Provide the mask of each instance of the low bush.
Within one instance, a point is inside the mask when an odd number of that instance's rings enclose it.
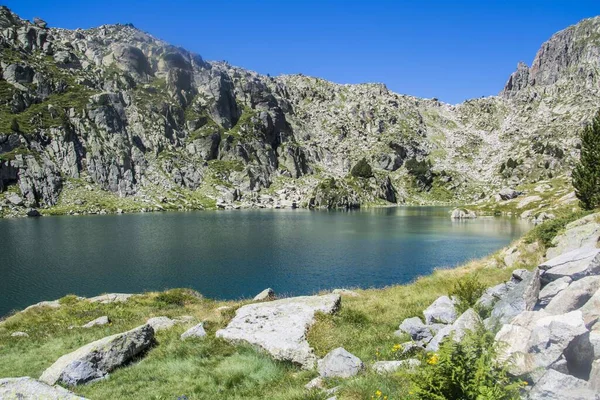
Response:
[[[513,379],[508,374],[506,365],[497,361],[497,349],[493,334],[482,326],[475,332],[468,332],[459,344],[450,338],[443,342],[438,352],[427,356],[422,366],[413,376],[413,387],[412,392],[418,399],[437,400],[453,399],[470,400],[505,400],[520,399],[519,392],[524,383]]]
[[[450,296],[455,298],[455,306],[459,314],[461,314],[470,308],[475,306],[477,301],[482,295],[486,289],[485,285],[481,283],[476,274],[468,275],[457,281],[450,292]]]

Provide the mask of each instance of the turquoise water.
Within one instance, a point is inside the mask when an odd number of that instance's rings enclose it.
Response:
[[[523,234],[529,227],[526,223],[506,218],[483,218],[465,221],[451,221],[446,207],[400,207],[347,212],[295,210],[268,210],[135,214],[128,215],[47,217],[36,219],[0,219],[0,315],[43,300],[52,300],[70,293],[88,297],[106,292],[138,292],[179,287],[192,288],[211,298],[232,299],[252,296],[267,287],[273,287],[278,294],[301,295],[338,287],[375,287],[408,282],[418,276],[429,274],[435,267],[452,267],[473,258],[485,256],[506,245]]]

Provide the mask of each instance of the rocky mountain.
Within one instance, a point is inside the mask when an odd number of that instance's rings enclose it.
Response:
[[[342,85],[303,75],[269,77],[221,62],[210,62],[128,25],[104,25],[97,28],[70,30],[48,27],[44,20],[25,21],[4,7],[0,9],[0,187],[0,215],[20,215],[35,207],[43,213],[103,212],[226,207],[355,207],[361,204],[467,202],[490,199],[503,187],[514,187],[556,177],[566,180],[578,155],[578,133],[600,106],[600,17],[587,19],[558,33],[543,44],[530,68],[521,62],[498,96],[470,100],[458,105],[392,93],[382,84]]]

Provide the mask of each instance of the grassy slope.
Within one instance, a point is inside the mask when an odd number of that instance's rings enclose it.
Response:
[[[158,343],[141,361],[114,371],[107,380],[75,388],[76,392],[91,399],[173,399],[184,394],[189,399],[227,398],[232,399],[324,399],[330,397],[323,392],[307,392],[303,386],[318,374],[314,371],[303,371],[290,364],[273,361],[269,356],[246,346],[233,346],[213,337],[214,332],[225,325],[234,314],[234,309],[247,302],[219,302],[187,295],[180,299],[181,292],[176,290],[166,294],[149,293],[137,296],[122,304],[92,304],[68,296],[62,300],[63,305],[60,309],[39,308],[16,314],[0,324],[0,377],[25,376],[37,377],[60,356],[89,342],[143,324],[149,317],[164,315],[171,317],[191,314],[196,320],[156,334]],[[408,285],[393,286],[381,289],[358,290],[360,297],[343,297],[341,310],[335,316],[319,315],[309,334],[309,341],[320,357],[336,347],[342,346],[359,357],[368,365],[375,361],[394,358],[393,345],[409,340],[392,335],[403,318],[417,315],[440,295],[447,294],[457,281],[468,274],[476,274],[481,282],[489,286],[508,279],[512,271],[504,267],[499,253],[482,260],[476,260],[456,269],[439,270]],[[338,399],[357,399],[370,398],[378,391],[392,399],[409,399],[409,380],[401,373],[380,376],[368,371],[360,376],[342,382],[330,381],[328,387],[341,385]],[[179,334],[199,321],[204,321],[209,336],[202,340],[180,341]],[[102,315],[108,315],[112,321],[111,325],[87,329],[68,329],[72,325],[80,325]],[[530,254],[514,267],[534,268],[543,249]],[[548,236],[547,229],[535,229],[518,246]],[[9,334],[15,331],[26,331],[30,338],[12,338]],[[552,227],[552,236],[560,231],[561,227]],[[223,305],[233,307],[225,311],[216,310]]]

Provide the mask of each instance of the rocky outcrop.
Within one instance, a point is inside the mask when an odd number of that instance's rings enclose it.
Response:
[[[542,46],[531,68],[520,63],[500,96],[470,100],[455,106],[393,93],[381,84],[341,85],[301,75],[268,77],[221,62],[210,62],[128,25],[110,25],[75,31],[50,27],[41,19],[30,23],[3,7],[0,11],[0,40],[7,51],[2,63],[3,125],[0,129],[0,191],[19,191],[24,205],[11,204],[0,215],[24,215],[30,207],[42,209],[67,200],[59,195],[79,182],[107,196],[131,197],[160,205],[146,210],[204,208],[210,203],[190,201],[188,189],[197,192],[222,208],[266,207],[356,208],[365,203],[385,204],[434,201],[439,193],[449,193],[456,202],[472,201],[474,192],[498,193],[501,201],[512,201],[516,190],[499,190],[569,172],[578,155],[576,126],[585,123],[600,105],[597,66],[599,19],[589,19],[558,33]],[[266,202],[260,200],[273,185],[287,185],[288,198]],[[374,169],[368,177],[353,177],[350,169],[363,159]],[[13,117],[20,128],[11,129]],[[219,188],[227,188],[227,200]]]
[[[454,209],[451,214],[451,219],[473,219],[477,218],[477,214],[475,212],[465,209]]]
[[[227,327],[216,332],[216,336],[231,342],[245,342],[256,346],[270,353],[275,359],[289,361],[300,365],[305,368],[313,368],[317,359],[306,338],[307,329],[314,323],[315,312],[333,313],[339,308],[341,300],[339,295],[330,294],[321,296],[309,296],[289,298],[247,305],[236,310],[236,314]]]
[[[141,356],[154,344],[154,329],[148,325],[144,325],[126,332],[110,336],[88,344],[71,353],[62,356],[51,366],[43,372],[40,380],[51,385],[58,383],[71,386],[78,385],[105,378],[114,369],[132,361]]]
[[[17,378],[4,378],[0,379],[0,398],[6,400],[23,400],[30,399],[59,400],[85,400],[85,398],[79,396],[59,386],[52,386],[29,377],[21,377]]]

